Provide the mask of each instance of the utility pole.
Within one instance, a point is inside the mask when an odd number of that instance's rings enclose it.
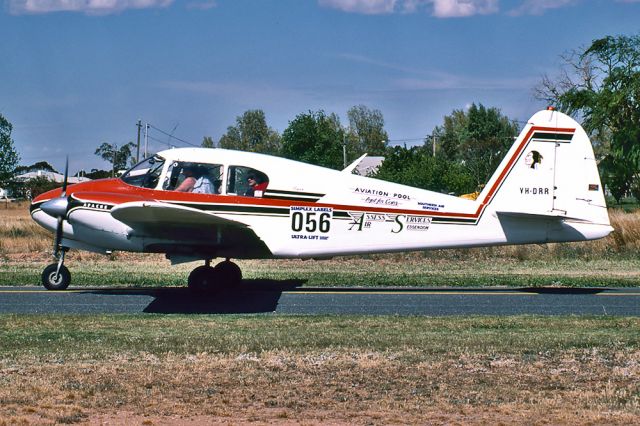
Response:
[[[437,136],[433,134],[431,135],[432,147],[433,156],[435,159],[436,153],[436,148]]]
[[[346,144],[346,133],[343,132],[343,145],[342,143],[343,151],[343,169],[347,167],[347,163]]]
[[[141,121],[139,118],[136,125],[137,127],[137,142],[136,161],[136,165],[139,161],[140,147],[140,143],[141,125],[142,127]]]
[[[112,177],[115,177],[116,171],[116,167],[117,149],[117,144],[114,143],[113,146],[113,162],[112,173]]]
[[[146,159],[148,155],[148,130],[150,126],[149,123],[145,123],[145,127],[144,138],[145,142],[144,153],[144,158]]]

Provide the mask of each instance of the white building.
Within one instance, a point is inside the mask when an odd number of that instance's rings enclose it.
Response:
[[[64,180],[64,175],[59,173],[48,171],[39,170],[35,171],[26,173],[16,176],[15,180],[25,182],[31,180],[37,177],[45,177],[49,180],[58,183],[62,184]],[[72,184],[90,181],[91,179],[84,177],[76,177],[68,176],[68,183]]]

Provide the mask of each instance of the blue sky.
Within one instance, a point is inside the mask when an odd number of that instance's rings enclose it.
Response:
[[[640,0],[150,0],[4,0],[0,16],[0,112],[14,125],[13,138],[24,165],[45,160],[62,169],[66,153],[70,155],[71,170],[109,167],[92,153],[101,142],[121,144],[135,140],[138,118],[189,142],[199,144],[206,135],[217,140],[245,109],[264,109],[269,125],[282,132],[298,113],[320,109],[338,114],[346,126],[346,110],[359,103],[382,110],[391,142],[413,144],[442,122],[443,117],[474,102],[499,108],[512,119],[525,120],[545,105],[533,99],[532,90],[543,74],[557,74],[561,53],[588,45],[592,40],[608,35],[632,35],[640,33]],[[169,141],[166,136],[152,128],[152,149],[158,150]]]

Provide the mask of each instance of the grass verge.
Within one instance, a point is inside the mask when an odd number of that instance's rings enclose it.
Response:
[[[451,286],[501,286],[524,287],[555,286],[578,287],[634,287],[640,284],[640,259],[619,257],[587,260],[560,258],[552,261],[535,259],[527,260],[491,258],[487,259],[440,259],[418,255],[405,257],[383,256],[364,258],[337,259],[328,261],[272,260],[264,261],[239,261],[245,280],[296,281],[305,286],[333,287],[338,286],[405,286],[428,287]],[[145,259],[140,255],[135,259],[119,259],[115,261],[75,260],[71,259],[66,263],[72,273],[72,286],[124,286],[143,287],[166,286],[184,286],[189,272],[199,264],[193,263],[169,267],[166,260],[158,258]],[[8,262],[0,264],[0,285],[39,285],[41,272],[47,261]]]
[[[631,424],[640,421],[640,319],[593,317],[426,318],[420,317],[204,316],[24,316],[0,315],[0,423],[108,421],[124,418],[137,423],[208,421],[302,423],[496,423],[587,423]]]

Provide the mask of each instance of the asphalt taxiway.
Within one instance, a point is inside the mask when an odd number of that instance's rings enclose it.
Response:
[[[194,294],[186,288],[92,288],[80,287],[62,291],[48,291],[40,287],[0,287],[0,313],[49,314],[96,314],[119,313],[209,314],[250,313],[328,315],[413,315],[434,316],[457,315],[587,315],[640,316],[640,288],[450,288],[440,289],[406,288],[319,288],[301,287],[295,282],[246,282],[234,291],[222,291],[210,294]]]

